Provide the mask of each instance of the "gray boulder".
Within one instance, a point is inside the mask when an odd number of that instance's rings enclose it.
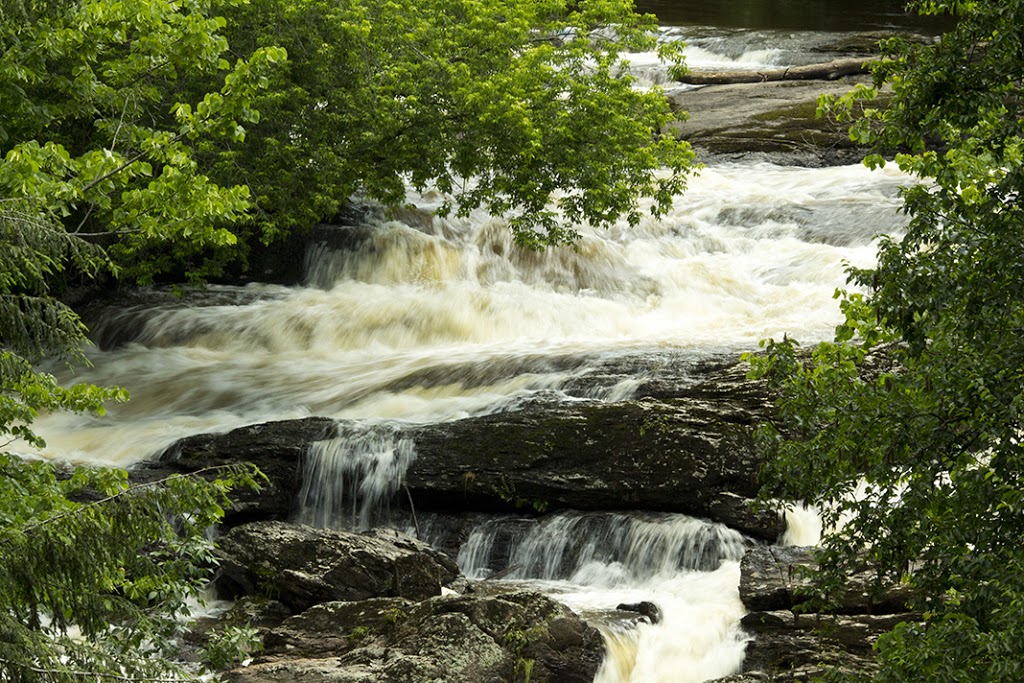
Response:
[[[427,545],[393,531],[377,530],[364,533],[333,531],[277,522],[259,522],[235,527],[219,540],[217,552],[221,571],[217,589],[226,596],[263,595],[280,601],[296,614],[320,603],[341,600],[362,600],[378,597],[400,597],[417,600],[436,595],[458,575],[458,568],[448,557]]]
[[[380,598],[356,602],[333,602],[321,604],[288,619],[265,635],[266,652],[249,666],[230,672],[227,677],[236,683],[272,681],[285,683],[302,680],[345,682],[416,683],[422,681],[466,681],[494,683],[528,679],[537,683],[590,683],[603,659],[604,647],[599,633],[561,605],[538,593],[522,591],[490,596],[439,596],[415,603],[401,598]]]

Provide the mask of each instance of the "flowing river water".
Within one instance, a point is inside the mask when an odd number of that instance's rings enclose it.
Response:
[[[94,326],[99,335],[130,337],[130,343],[89,353],[94,367],[78,371],[77,380],[128,387],[133,399],[102,418],[61,414],[41,417],[37,430],[48,440],[45,457],[127,466],[151,456],[182,436],[313,414],[356,421],[358,432],[334,440],[310,455],[300,520],[323,526],[362,527],[379,523],[408,524],[387,514],[385,503],[416,448],[391,438],[396,424],[441,422],[506,409],[540,392],[571,400],[564,388],[620,357],[695,358],[756,348],[759,339],[785,334],[809,341],[829,336],[839,314],[832,293],[845,282],[843,263],[870,265],[876,234],[900,229],[898,186],[908,180],[891,167],[873,172],[859,166],[814,169],[745,162],[708,165],[664,218],[597,230],[582,226],[578,245],[535,253],[514,249],[505,222],[480,212],[461,220],[431,218],[439,196],[409,193],[411,208],[392,218],[372,213],[344,250],[314,243],[307,254],[304,286],[212,287],[204,306],[173,304],[113,311]],[[472,531],[458,558],[465,575],[526,584],[551,594],[601,626],[610,652],[597,679],[604,682],[699,681],[735,672],[742,660],[745,637],[738,624],[744,610],[736,589],[745,539],[737,532],[709,522],[663,513],[581,513],[565,511],[537,518],[491,518]],[[757,32],[741,35],[708,34],[690,53],[691,65],[779,63],[809,40],[807,35],[781,34],[770,42]],[[658,625],[621,618],[615,605],[642,601],[657,603],[663,617]],[[631,377],[602,387],[591,399],[627,399],[644,374],[657,374],[656,362]],[[666,36],[693,34],[698,29],[665,29]]]

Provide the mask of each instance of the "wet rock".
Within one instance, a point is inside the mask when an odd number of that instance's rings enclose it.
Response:
[[[251,521],[289,518],[294,511],[301,482],[301,463],[311,443],[336,436],[337,423],[332,419],[311,417],[245,426],[223,434],[204,434],[187,437],[176,442],[159,455],[156,461],[138,465],[131,473],[134,481],[153,481],[170,475],[195,472],[225,464],[246,462],[255,464],[267,478],[260,491],[237,489],[232,494],[232,507],[226,511],[224,522],[227,527]]]
[[[486,527],[491,534],[487,562],[482,568],[493,573],[509,569],[514,550],[521,541],[537,524],[537,517],[522,515],[497,515],[486,513],[457,513],[431,512],[420,515],[419,522],[422,534],[419,538],[449,555],[452,559],[456,559],[463,547],[474,532]]]
[[[810,52],[823,53],[836,53],[849,55],[856,54],[880,54],[879,43],[895,37],[899,37],[909,42],[924,45],[930,44],[936,40],[933,36],[897,31],[865,31],[853,33],[839,33],[819,44],[811,48]]]
[[[341,600],[363,600],[376,597],[399,597],[418,599],[440,594],[442,586],[448,585],[458,574],[457,566],[448,557],[424,544],[393,531],[377,530],[360,534],[319,529],[277,522],[258,522],[234,528],[218,540],[218,556],[221,574],[217,582],[218,591],[227,597],[242,595],[261,595],[273,597],[294,612],[300,612],[322,602]]]
[[[320,604],[270,630],[265,637],[266,651],[251,666],[228,673],[228,679],[236,682],[316,680],[402,682],[443,680],[493,683],[527,679],[537,682],[590,683],[600,665],[604,650],[600,635],[565,607],[538,593],[522,591],[490,596],[440,596],[417,602],[396,598],[380,598],[356,602],[332,602]]]
[[[870,673],[875,667],[872,646],[879,636],[902,622],[920,620],[920,614],[906,611],[907,593],[899,588],[891,588],[879,598],[871,599],[871,583],[867,575],[856,575],[850,579],[848,588],[835,607],[835,613],[804,613],[801,604],[813,596],[809,572],[817,567],[809,548],[762,546],[749,548],[741,563],[740,597],[751,612],[742,619],[742,626],[752,637],[747,645],[743,673],[721,680],[717,683],[752,683],[756,681],[793,681],[806,680],[829,669]]]
[[[810,597],[806,592],[810,584],[808,573],[818,567],[808,548],[776,546],[759,546],[748,549],[741,562],[740,597],[746,607],[753,611],[768,611],[791,608]]]
[[[797,607],[815,597],[811,584],[811,574],[818,566],[809,548],[773,546],[755,546],[748,550],[741,562],[740,597],[749,610],[766,612]],[[838,614],[887,614],[904,612],[913,595],[905,586],[883,586],[880,590],[875,587],[873,576],[861,572],[848,578],[846,589],[831,610]]]
[[[919,615],[908,613],[892,615],[846,615],[796,614],[788,610],[769,612],[753,612],[744,617],[742,624],[754,637],[747,647],[744,669],[748,671],[774,672],[787,671],[815,666],[838,666],[867,670],[873,666],[872,646],[879,636],[903,621],[916,619]]]
[[[660,623],[662,616],[661,610],[656,603],[648,601],[642,601],[637,603],[624,603],[617,605],[616,609],[622,611],[629,612],[633,612],[647,617],[651,624],[656,624]]]
[[[515,410],[439,424],[410,427],[394,432],[394,442],[412,442],[417,455],[407,471],[398,504],[406,504],[410,495],[418,512],[535,512],[564,508],[586,510],[654,510],[683,513],[720,522],[761,540],[775,541],[781,529],[777,514],[751,511],[748,503],[758,492],[756,477],[762,459],[752,439],[752,424],[769,410],[764,386],[745,379],[745,366],[734,362],[706,367],[699,381],[670,389],[675,396],[615,402],[578,401],[524,405]],[[228,524],[261,519],[285,519],[291,516],[302,480],[303,461],[313,443],[336,436],[344,427],[321,417],[248,426],[223,434],[194,436],[180,440],[161,455],[158,463],[139,468],[137,478],[147,481],[170,472],[193,471],[216,464],[247,461],[259,466],[271,482],[258,496],[241,492],[239,505],[229,513]]]
[[[832,81],[783,81],[702,86],[694,89],[682,89],[667,93],[671,106],[689,112],[688,120],[668,125],[671,132],[690,142],[703,156],[746,157],[761,155],[766,161],[811,166],[822,166],[855,163],[867,152],[851,142],[844,125],[816,116],[817,98],[823,94],[843,94],[858,84],[870,82],[870,76],[853,76]]]
[[[776,514],[753,514],[747,504],[757,493],[756,472],[762,461],[750,435],[751,414],[743,406],[726,401],[684,398],[664,401],[644,400],[615,403],[578,403],[483,416],[409,430],[406,435],[415,442],[417,457],[406,473],[406,484],[420,508],[503,509],[509,508],[642,509],[681,512],[699,517],[707,517],[757,537],[774,540],[780,530]]]

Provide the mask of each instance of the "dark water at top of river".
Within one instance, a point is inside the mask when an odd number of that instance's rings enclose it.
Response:
[[[928,33],[940,33],[949,28],[952,23],[946,18],[923,17],[905,12],[905,0],[636,0],[637,10],[655,14],[663,25],[695,25],[766,30],[841,31],[908,30]]]

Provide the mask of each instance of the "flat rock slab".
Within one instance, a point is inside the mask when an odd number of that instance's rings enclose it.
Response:
[[[849,139],[844,125],[816,117],[817,99],[821,94],[840,95],[851,90],[857,83],[870,83],[869,76],[860,75],[833,80],[787,81],[709,85],[687,90],[669,91],[668,96],[673,108],[688,111],[688,121],[671,123],[668,129],[689,142],[706,156],[748,156],[760,154],[770,161],[812,166],[823,166],[854,163],[864,156],[866,149],[854,145]]]

